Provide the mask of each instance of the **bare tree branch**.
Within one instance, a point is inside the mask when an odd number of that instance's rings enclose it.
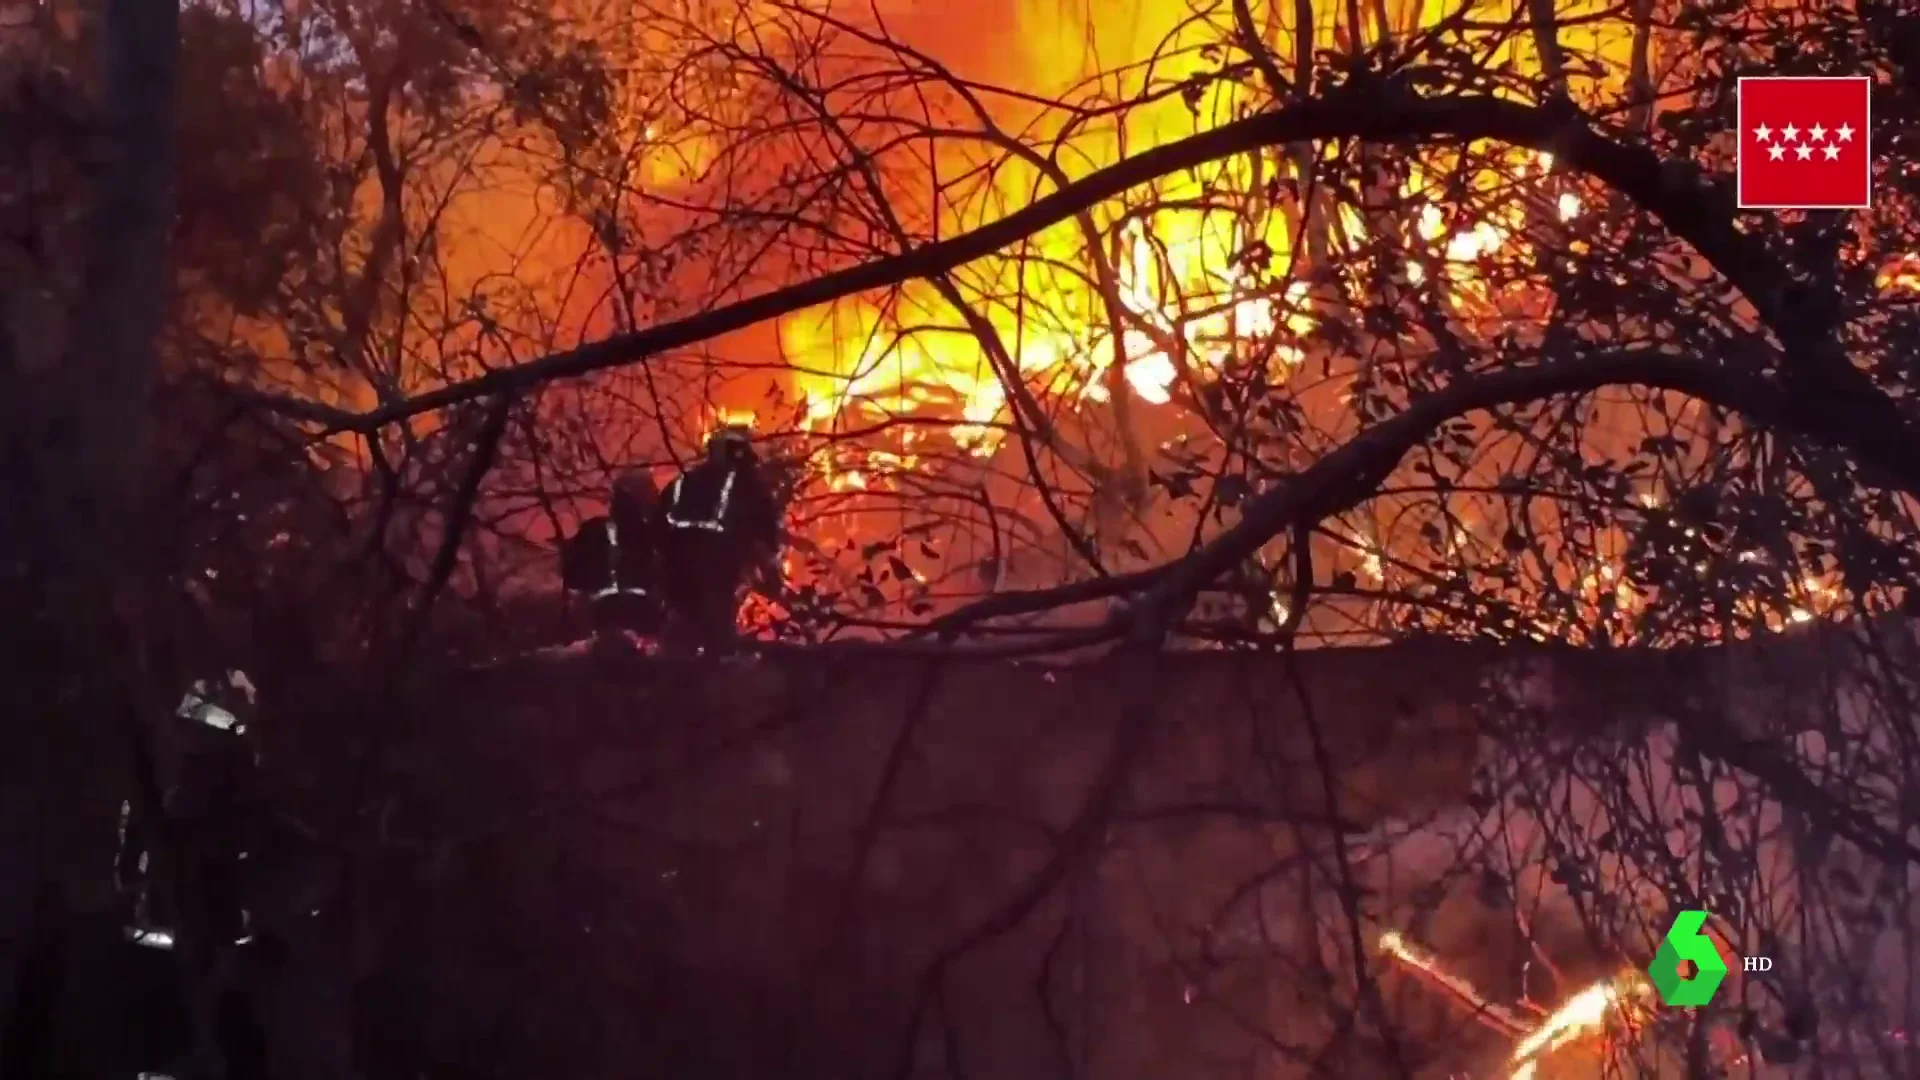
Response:
[[[1406,140],[1490,138],[1554,154],[1561,165],[1593,176],[1642,205],[1743,291],[1770,320],[1789,326],[1787,281],[1768,257],[1732,226],[1729,203],[1711,190],[1692,166],[1664,163],[1649,150],[1617,142],[1594,130],[1576,113],[1469,95],[1422,99],[1411,92],[1374,89],[1337,91],[1325,97],[1296,103],[1149,149],[1083,178],[987,225],[914,250],[830,273],[691,317],[604,340],[448,386],[364,413],[350,413],[280,396],[257,395],[262,402],[290,415],[337,429],[365,432],[465,400],[646,360],[650,357],[861,292],[939,275],[999,250],[1157,177],[1263,147],[1330,139]]]

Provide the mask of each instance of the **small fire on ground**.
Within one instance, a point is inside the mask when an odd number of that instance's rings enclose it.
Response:
[[[1575,1043],[1611,1038],[1623,1031],[1630,1033],[1646,1015],[1648,988],[1637,972],[1629,969],[1582,989],[1552,1011],[1526,1016],[1489,1000],[1471,984],[1445,970],[1436,958],[1406,941],[1397,931],[1387,930],[1377,938],[1380,951],[1427,984],[1466,1007],[1476,1020],[1516,1041],[1502,1073],[1506,1080],[1535,1080],[1542,1061]]]

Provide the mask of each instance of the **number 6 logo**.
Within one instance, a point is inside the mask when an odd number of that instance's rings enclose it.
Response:
[[[1664,1004],[1676,1007],[1696,1007],[1708,1004],[1726,976],[1728,968],[1712,940],[1700,932],[1709,918],[1706,911],[1690,910],[1679,912],[1647,971]],[[1681,961],[1689,961],[1695,966],[1691,977],[1681,974]]]

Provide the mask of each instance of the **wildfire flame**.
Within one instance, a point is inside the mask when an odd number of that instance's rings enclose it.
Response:
[[[1019,375],[1038,391],[1080,402],[1106,402],[1110,397],[1106,375],[1116,362],[1131,393],[1150,406],[1170,404],[1183,366],[1202,381],[1213,379],[1254,342],[1271,345],[1268,377],[1281,382],[1307,357],[1300,342],[1316,328],[1307,281],[1297,280],[1264,291],[1244,254],[1263,245],[1277,263],[1288,241],[1268,228],[1262,235],[1222,213],[1160,212],[1149,226],[1134,220],[1121,231],[1124,251],[1115,260],[1118,342],[1111,322],[1094,316],[1102,301],[1047,279],[1020,283],[1046,317],[989,312],[988,321],[1012,350]],[[946,412],[966,421],[950,430],[954,442],[978,455],[991,456],[1002,442],[1008,391],[975,339],[940,301],[909,297],[905,312],[886,313],[871,303],[851,300],[784,321],[781,340],[794,366],[794,387],[805,402],[804,427],[821,430],[849,413],[872,412],[886,417]],[[1517,202],[1503,208],[1499,219],[1451,221],[1431,201],[1440,183],[1416,167],[1403,186],[1403,196],[1420,208],[1416,230],[1422,243],[1436,250],[1454,282],[1453,300],[1464,303],[1489,298],[1474,281],[1476,261],[1512,243],[1525,223],[1527,209]],[[1551,170],[1551,155],[1515,150],[1514,172],[1541,179]],[[1584,210],[1580,196],[1564,191],[1552,203],[1560,221],[1570,221]],[[1359,216],[1348,209],[1341,214],[1346,237],[1365,236]],[[1404,269],[1414,284],[1426,279],[1426,266],[1411,260]]]
[[[1625,1008],[1633,997],[1624,988],[1639,986],[1631,980],[1635,974],[1629,971],[1586,987],[1549,1014],[1541,1024],[1517,1044],[1511,1057],[1514,1067],[1509,1080],[1529,1080],[1535,1074],[1539,1060],[1577,1041],[1605,1034],[1612,1019],[1629,1015]]]
[[[706,434],[711,435],[729,427],[741,426],[751,429],[758,426],[758,417],[752,410],[719,406],[710,410],[705,427]]]
[[[1508,1080],[1534,1080],[1540,1060],[1576,1042],[1605,1036],[1612,1021],[1637,1019],[1646,988],[1631,969],[1583,988],[1535,1024],[1490,1000],[1468,982],[1446,971],[1433,956],[1408,943],[1398,931],[1386,930],[1377,937],[1380,950],[1428,983],[1469,1007],[1474,1017],[1498,1032],[1518,1039],[1509,1057]]]
[[[914,415],[961,421],[943,430],[959,449],[987,458],[1004,442],[1012,378],[1040,400],[1106,404],[1119,386],[1147,407],[1165,406],[1219,376],[1241,357],[1262,357],[1270,384],[1282,383],[1304,363],[1317,308],[1334,300],[1309,295],[1306,233],[1299,196],[1275,196],[1268,185],[1289,167],[1248,155],[1169,176],[1076,222],[1039,233],[1019,249],[968,267],[939,290],[922,282],[886,299],[850,299],[782,320],[779,333],[808,431],[856,416],[867,421]],[[1028,126],[1029,138],[1061,138],[1051,156],[1090,170],[1269,105],[1242,81],[1219,78],[1218,65],[1184,36],[1194,20],[1186,5],[1144,0],[1123,25],[1092,4],[1021,6],[1020,33],[1004,44],[1021,58],[1005,72],[1023,91],[1068,102],[1135,100],[1113,128],[1091,133],[1071,120],[1073,108]],[[1553,175],[1551,155],[1479,144],[1422,152],[1397,182],[1406,246],[1399,273],[1413,285],[1443,286],[1441,302],[1462,309],[1499,306],[1481,264],[1539,223],[1572,222],[1588,209],[1570,179]],[[1614,76],[1576,76],[1580,94],[1622,89],[1633,32],[1599,0],[1561,4],[1567,45],[1605,57]],[[1355,35],[1388,39],[1438,24],[1447,12],[1429,0],[1392,0],[1369,10],[1365,27],[1342,27],[1338,19],[1274,28],[1279,47],[1300,36],[1325,49],[1352,49]],[[949,210],[963,227],[1057,186],[1061,177],[1017,156],[996,161],[985,191]],[[1338,202],[1312,231],[1327,238],[1317,258],[1344,260],[1369,249],[1372,212]],[[1524,39],[1504,37],[1488,45],[1496,62],[1538,67]],[[980,339],[984,321],[1006,353],[992,363]],[[1111,292],[1085,270],[1095,259],[1108,264]],[[971,309],[963,319],[949,299],[956,291]],[[1188,79],[1192,94],[1166,94]],[[1306,150],[1337,156],[1337,146]]]
[[[1476,1019],[1504,1035],[1517,1038],[1526,1032],[1529,1025],[1509,1010],[1489,1000],[1467,981],[1445,971],[1432,956],[1414,947],[1395,931],[1385,931],[1378,938],[1378,945],[1384,953],[1400,963],[1426,983],[1465,1005]]]
[[[849,497],[823,501],[811,527],[859,530],[856,507],[896,509],[903,477],[967,456],[993,458],[1034,399],[1054,418],[1112,407],[1115,423],[1083,423],[1101,449],[1152,445],[1104,437],[1134,415],[1162,425],[1241,363],[1263,363],[1268,386],[1285,383],[1305,366],[1318,332],[1335,330],[1343,285],[1327,285],[1326,262],[1381,266],[1412,302],[1443,309],[1464,337],[1538,319],[1536,276],[1503,273],[1498,263],[1525,268],[1547,254],[1581,253],[1600,209],[1594,188],[1556,168],[1552,155],[1487,143],[1392,150],[1394,174],[1326,207],[1323,245],[1306,226],[1312,195],[1276,194],[1275,179],[1306,183],[1315,158],[1336,163],[1352,146],[1299,146],[1271,156],[1245,154],[1162,177],[933,282],[913,281],[885,295],[851,298],[782,318],[776,326],[803,432],[839,437],[810,439],[807,480]],[[1070,2],[1023,13],[1005,84],[1061,106],[1020,117],[1020,139],[1062,170],[1051,173],[1017,152],[929,149],[934,158],[955,154],[953,175],[984,178],[934,186],[877,184],[876,197],[895,203],[909,231],[953,232],[978,226],[1079,176],[1271,104],[1251,82],[1221,77],[1220,62],[1179,34],[1191,15],[1186,5],[1144,0],[1130,12],[1142,25],[1117,49],[1118,23],[1093,5]],[[1618,102],[1630,63],[1633,29],[1612,4],[1575,0],[1558,5],[1567,47],[1601,61],[1572,76],[1576,98]],[[1481,1],[1384,0],[1354,27],[1323,17],[1310,27],[1287,25],[1280,4],[1269,32],[1278,48],[1299,37],[1337,52],[1431,28],[1483,5]],[[1624,628],[1651,599],[1602,555],[1568,581]],[[1356,548],[1349,568],[1369,586],[1393,587],[1397,550],[1384,533]],[[1525,35],[1489,38],[1489,63],[1538,70]],[[1838,599],[1810,589],[1770,622],[1783,629],[1834,607]],[[1914,289],[1920,261],[1904,259],[1885,268],[1883,288]],[[1070,118],[1094,99],[1111,109],[1112,127],[1093,132]],[[1447,555],[1471,539],[1478,521],[1446,532]],[[924,44],[935,53],[955,45],[946,33]],[[1190,79],[1194,96],[1163,93]],[[1049,51],[1086,45],[1078,57]]]

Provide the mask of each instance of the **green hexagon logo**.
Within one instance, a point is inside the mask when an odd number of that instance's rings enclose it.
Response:
[[[1675,1007],[1699,1007],[1709,1003],[1730,969],[1710,938],[1701,932],[1709,917],[1706,911],[1688,910],[1679,912],[1647,970],[1648,974],[1664,1004]],[[1681,974],[1680,963],[1688,960],[1695,966],[1691,978]]]

